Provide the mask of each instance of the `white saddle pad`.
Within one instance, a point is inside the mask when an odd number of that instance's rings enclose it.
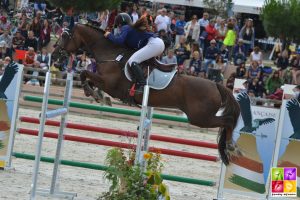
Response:
[[[177,69],[172,70],[174,71],[168,72],[163,72],[155,68],[150,74],[147,80],[148,83],[150,88],[157,90],[161,90],[166,88],[170,83],[177,72]],[[132,82],[132,78],[129,72],[128,66],[126,63],[124,70],[125,75],[128,80]]]

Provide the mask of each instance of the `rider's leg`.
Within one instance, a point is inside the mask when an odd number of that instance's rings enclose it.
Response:
[[[129,66],[132,68],[132,71],[135,78],[139,87],[145,85],[146,82],[144,78],[142,70],[139,65],[141,63],[144,61],[149,59],[160,55],[163,53],[165,46],[164,47],[164,42],[159,38],[150,38],[146,46],[142,48],[133,54],[128,61]]]

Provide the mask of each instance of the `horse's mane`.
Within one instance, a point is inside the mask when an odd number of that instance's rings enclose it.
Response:
[[[104,35],[105,31],[101,29],[97,26],[93,25],[93,24],[89,22],[85,24],[79,23],[82,25],[90,28],[99,32],[103,33]]]

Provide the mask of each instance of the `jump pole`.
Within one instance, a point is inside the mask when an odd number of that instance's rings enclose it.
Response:
[[[138,139],[136,149],[135,165],[139,165],[141,166],[143,170],[145,170],[146,164],[145,162],[144,155],[148,150],[149,147],[150,133],[152,122],[153,111],[153,107],[149,107],[148,104],[149,95],[150,89],[148,82],[148,78],[147,79],[147,83],[144,87],[143,97],[141,113],[140,117],[140,121],[138,131]],[[148,69],[148,76],[149,78],[149,67]]]
[[[40,115],[40,121],[38,138],[38,142],[36,146],[35,161],[32,182],[30,196],[30,200],[35,200],[37,195],[38,194],[44,196],[49,196],[61,198],[75,199],[73,198],[78,195],[75,193],[60,192],[58,184],[59,174],[59,170],[61,159],[61,153],[63,146],[64,130],[66,126],[67,116],[69,109],[69,103],[71,99],[73,81],[73,77],[72,73],[68,72],[67,76],[67,80],[65,92],[64,96],[63,107],[55,110],[48,111],[48,104],[49,92],[51,81],[51,73],[49,70],[46,74],[45,85],[43,96],[42,111]],[[37,184],[39,169],[41,158],[42,143],[45,131],[44,131],[46,119],[53,118],[57,116],[61,116],[60,126],[57,145],[52,177],[50,189],[37,189]]]

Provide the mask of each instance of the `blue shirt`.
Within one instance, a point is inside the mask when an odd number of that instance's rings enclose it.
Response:
[[[184,35],[185,31],[184,32],[184,28],[186,24],[186,23],[187,22],[178,20],[176,23],[175,27],[176,35]]]
[[[140,49],[144,47],[147,43],[150,37],[155,37],[154,33],[149,32],[145,32],[139,31],[128,25],[125,25],[121,27],[121,29],[120,34],[116,36],[112,34],[112,33],[108,35],[108,39],[112,41],[114,43],[120,45],[128,46],[129,48],[136,49]]]

